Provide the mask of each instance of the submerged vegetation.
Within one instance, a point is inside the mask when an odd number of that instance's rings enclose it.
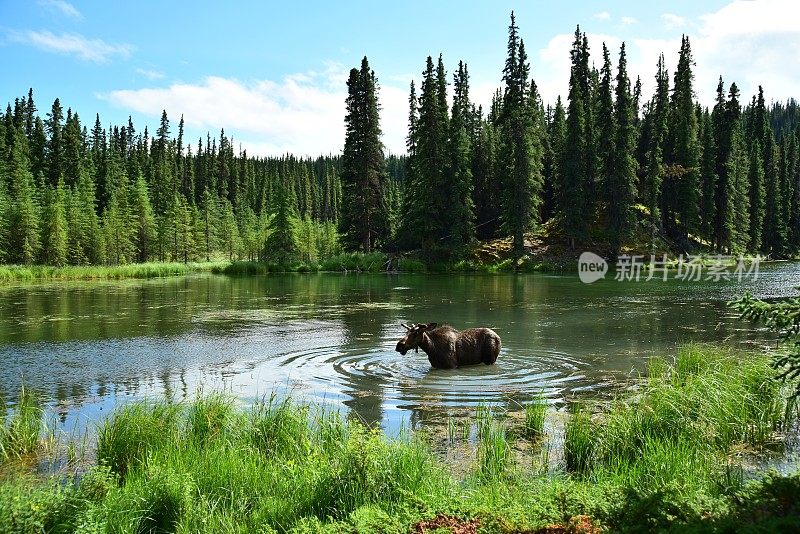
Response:
[[[438,524],[479,527],[481,532],[533,532],[579,524],[616,531],[682,529],[726,531],[790,529],[800,527],[800,474],[782,476],[772,472],[760,481],[745,483],[738,456],[773,447],[797,413],[772,375],[766,356],[735,353],[704,346],[686,346],[673,361],[653,360],[635,395],[623,397],[595,413],[585,404],[567,414],[563,463],[556,466],[519,456],[513,439],[537,436],[541,447],[555,436],[544,436],[545,402],[537,397],[516,424],[489,406],[479,408],[474,422],[459,430],[456,421],[449,424],[447,446],[462,442],[469,452],[466,475],[456,480],[437,456],[434,435],[416,430],[391,440],[376,429],[322,408],[272,396],[246,410],[224,395],[208,394],[188,403],[140,402],[119,407],[97,430],[96,464],[74,476],[48,478],[15,470],[0,477],[0,523],[8,532],[418,532]],[[36,458],[42,413],[27,393],[2,427],[3,466]]]

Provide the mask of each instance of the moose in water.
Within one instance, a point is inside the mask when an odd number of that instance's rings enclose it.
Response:
[[[459,331],[447,325],[440,326],[436,323],[406,325],[401,323],[406,330],[406,335],[396,344],[396,351],[404,356],[411,348],[417,351],[420,347],[427,355],[432,367],[440,369],[452,369],[462,366],[482,363],[490,365],[495,363],[501,348],[501,339],[494,331],[488,328],[475,328]]]

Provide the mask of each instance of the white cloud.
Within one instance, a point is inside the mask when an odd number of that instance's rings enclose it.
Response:
[[[38,4],[54,11],[56,11],[67,17],[75,19],[82,19],[83,15],[70,3],[64,0],[39,0]]]
[[[341,65],[330,63],[320,72],[308,72],[292,74],[279,81],[259,80],[247,82],[209,75],[200,83],[176,83],[164,88],[150,88],[119,90],[97,96],[119,106],[157,119],[165,108],[170,118],[184,116],[187,128],[216,132],[223,128],[250,154],[273,155],[289,152],[299,155],[315,155],[340,152],[343,145],[347,70]],[[395,153],[402,153],[405,149],[407,94],[407,85],[400,86],[381,83],[379,97],[382,108],[383,141],[387,149]]]
[[[628,16],[623,16],[621,19],[621,23],[624,25],[632,25],[638,23],[638,20],[632,17]]]
[[[721,74],[727,88],[734,81],[741,91],[742,101],[746,101],[757,92],[759,84],[763,85],[767,100],[783,100],[791,96],[797,97],[797,90],[800,85],[800,56],[795,51],[800,49],[800,29],[796,22],[800,17],[800,3],[793,0],[768,0],[750,1],[736,0],[714,12],[699,17],[697,31],[689,34],[696,66],[693,71],[695,75],[695,89],[702,104],[713,105],[718,79]],[[667,41],[656,41],[644,39],[637,42],[641,50],[651,50],[653,67],[651,71],[655,73],[656,49],[664,50],[668,62],[676,63],[680,42],[678,38]]]
[[[783,100],[792,96],[796,97],[800,81],[800,54],[794,52],[800,48],[800,27],[796,22],[800,17],[800,3],[793,0],[736,0],[716,11],[702,16],[695,20],[682,20],[685,26],[692,28],[688,33],[696,66],[693,70],[695,78],[694,88],[702,105],[713,105],[718,79],[722,75],[727,89],[731,82],[737,82],[744,102],[757,92],[759,84],[763,85],[767,100]],[[574,34],[564,33],[552,37],[545,47],[539,50],[539,61],[533,63],[533,74],[546,102],[554,103],[557,95],[566,99],[570,65],[569,53]],[[642,80],[644,98],[649,98],[654,89],[654,78],[659,54],[664,53],[667,65],[671,74],[677,62],[681,38],[659,39],[644,37],[634,38],[627,40],[628,70],[632,83],[639,74]],[[592,61],[597,64],[601,61],[600,42],[605,41],[612,53],[615,65],[621,40],[615,36],[599,34],[588,34]],[[665,16],[661,17],[663,21],[677,23],[679,19]]]
[[[667,29],[670,30],[682,27],[686,25],[686,21],[684,17],[671,13],[662,13],[661,18],[664,22]]]
[[[89,39],[79,34],[64,33],[57,35],[47,30],[37,31],[29,30],[22,32],[13,31],[9,35],[12,41],[28,44],[49,52],[59,53],[67,55],[72,55],[82,60],[98,63],[103,63],[115,56],[128,57],[132,49],[131,45],[125,44],[111,44],[99,39]]]
[[[593,18],[604,21],[610,20],[611,16],[609,12],[605,11],[602,12],[594,13]]]
[[[161,79],[165,77],[164,73],[154,70],[149,69],[137,68],[136,73],[150,80],[156,80]]]

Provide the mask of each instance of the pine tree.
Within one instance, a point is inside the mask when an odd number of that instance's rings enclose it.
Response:
[[[523,41],[518,36],[518,29],[512,12],[508,43],[508,54],[503,74],[505,86],[502,109],[499,122],[500,130],[500,158],[502,186],[500,201],[502,226],[513,238],[513,254],[517,259],[524,254],[524,233],[539,221],[542,183],[542,151],[539,124],[540,101],[534,85],[528,81],[530,69]]]
[[[39,238],[39,229],[40,225],[39,208],[36,199],[33,178],[29,171],[29,163],[27,159],[22,141],[24,134],[20,129],[10,126],[13,130],[8,155],[7,169],[9,180],[9,193],[11,204],[6,216],[7,224],[5,241],[8,247],[8,259],[11,263],[28,264],[34,263],[37,258],[40,243]]]
[[[203,193],[202,201],[200,207],[200,214],[201,242],[200,250],[206,261],[210,261],[212,251],[216,250],[218,246],[217,237],[218,215],[216,201],[207,187]]]
[[[798,140],[796,132],[787,135],[788,139],[787,148],[785,157],[786,161],[785,166],[785,179],[792,193],[789,198],[788,209],[788,249],[790,253],[796,253],[800,248],[800,152],[798,149]]]
[[[44,201],[42,223],[42,232],[40,256],[40,262],[48,265],[63,266],[67,259],[67,235],[66,202],[63,180],[59,180],[57,187],[53,188],[47,187]]]
[[[560,185],[556,190],[556,200],[562,223],[564,233],[570,241],[570,245],[574,248],[576,239],[584,238],[588,233],[589,194],[588,187],[591,180],[591,170],[587,164],[587,157],[589,142],[587,138],[587,123],[588,119],[586,105],[588,98],[584,88],[583,72],[583,42],[579,26],[575,33],[575,39],[571,53],[572,64],[569,85],[568,106],[566,126],[566,138],[561,166],[563,175]]]
[[[700,234],[713,244],[715,235],[714,226],[716,219],[716,204],[718,180],[717,167],[717,150],[714,125],[710,114],[706,108],[703,117],[702,156],[701,167],[701,205],[700,209],[701,219]]]
[[[221,241],[224,245],[224,251],[229,260],[233,260],[238,254],[240,243],[240,237],[232,205],[227,198],[221,198],[222,205],[219,229],[219,236]]]
[[[693,78],[691,68],[693,61],[688,37],[684,36],[682,40],[678,64],[675,74],[668,121],[668,131],[665,154],[665,163],[668,169],[664,184],[665,209],[663,215],[666,229],[671,230],[674,222],[673,214],[677,215],[680,221],[679,227],[675,228],[683,238],[687,238],[690,232],[695,232],[699,226],[700,144],[698,138],[698,126],[694,103]]]
[[[615,153],[616,119],[613,100],[612,76],[612,67],[609,51],[604,42],[602,46],[603,60],[603,65],[600,71],[600,78],[598,90],[596,97],[597,105],[597,118],[599,137],[603,142],[599,143],[596,151],[597,155],[599,174],[603,191],[602,200],[610,205],[613,201],[613,196],[615,192],[615,178],[613,174],[618,171],[614,168],[616,155]],[[609,219],[609,227],[613,224]]]
[[[764,171],[763,166],[762,151],[760,143],[757,140],[752,143],[750,151],[748,175],[749,189],[749,245],[752,250],[760,250],[762,242],[762,234],[764,222],[765,197]]]
[[[60,177],[64,171],[64,149],[62,140],[63,136],[62,129],[63,111],[58,98],[53,103],[51,110],[45,123],[47,133],[49,137],[46,147],[46,166],[48,183],[53,186],[56,186]]]
[[[634,109],[633,101],[630,91],[630,81],[627,74],[627,62],[624,42],[620,50],[616,83],[616,96],[614,108],[614,116],[613,145],[611,158],[611,172],[607,175],[608,185],[609,219],[610,240],[614,255],[618,255],[622,244],[630,235],[636,221],[633,207],[636,196],[636,162],[634,158],[635,138]]]
[[[379,120],[379,108],[376,76],[369,66],[368,60],[364,56],[360,70],[351,69],[348,85],[345,146],[342,157],[342,180],[348,202],[343,205],[341,227],[343,237],[349,246],[369,252],[383,244],[389,237],[388,209],[384,200],[384,190],[386,179],[385,165]]]
[[[749,171],[749,163],[743,129],[740,121],[733,126],[733,131],[731,135],[731,149],[726,163],[731,189],[729,196],[732,202],[731,210],[726,215],[730,238],[729,245],[729,251],[737,253],[742,253],[749,250],[750,240],[750,204],[748,175]]]
[[[478,131],[472,152],[473,200],[476,216],[476,233],[482,239],[495,238],[499,215],[499,208],[497,180],[497,156],[498,152],[496,128],[491,122],[480,117],[478,121]]]
[[[287,187],[280,183],[275,193],[274,210],[269,225],[269,233],[265,245],[265,256],[273,261],[283,265],[288,263],[297,257],[299,246],[297,232],[298,220],[294,207],[294,202]]]
[[[152,258],[154,251],[155,229],[155,218],[151,204],[146,183],[143,177],[139,174],[131,191],[131,201],[130,199],[133,234],[133,246],[136,259],[140,262],[147,262]]]
[[[565,151],[566,135],[566,113],[559,95],[552,113],[552,118],[549,122],[547,135],[548,139],[549,153],[545,161],[545,167],[549,169],[544,172],[542,219],[547,220],[554,216],[556,212],[556,192],[563,180],[562,155]]]
[[[459,69],[454,78],[454,97],[452,109],[452,117],[449,124],[450,129],[449,144],[449,163],[447,171],[446,194],[449,198],[449,207],[445,215],[449,223],[447,241],[452,248],[458,248],[469,243],[475,236],[474,206],[472,200],[471,144],[467,132],[467,115],[470,105],[468,94],[468,77],[466,65],[459,61]]]

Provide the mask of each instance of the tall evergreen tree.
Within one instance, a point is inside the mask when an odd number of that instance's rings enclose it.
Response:
[[[538,114],[540,110],[539,98],[534,86],[529,80],[530,67],[528,63],[523,40],[519,38],[514,16],[512,12],[508,43],[508,53],[503,74],[504,88],[502,109],[499,122],[500,130],[500,156],[502,188],[501,193],[501,220],[503,227],[513,238],[513,255],[518,258],[524,254],[524,233],[539,221],[542,183],[542,153]]]
[[[706,108],[703,117],[702,156],[701,167],[701,204],[700,208],[701,222],[700,234],[713,244],[715,235],[714,226],[716,218],[716,200],[717,196],[716,189],[718,185],[717,162],[717,149],[715,131],[711,116]]]
[[[700,144],[698,138],[698,124],[694,103],[693,76],[691,68],[693,61],[688,37],[683,35],[678,64],[675,74],[668,119],[668,131],[665,154],[665,159],[668,169],[664,185],[664,208],[665,226],[670,230],[674,225],[673,213],[680,219],[679,227],[673,228],[686,238],[690,232],[695,232],[699,226]]]
[[[66,202],[63,181],[61,179],[55,188],[47,187],[44,201],[42,221],[42,232],[40,258],[41,263],[50,265],[63,266],[67,259],[67,235]]]
[[[572,64],[570,77],[566,129],[566,137],[561,167],[563,175],[560,185],[556,191],[556,199],[559,213],[562,220],[563,230],[570,242],[571,247],[575,247],[575,240],[586,236],[588,232],[589,194],[588,190],[591,179],[591,170],[587,164],[587,157],[589,142],[587,138],[587,123],[589,119],[586,104],[588,100],[588,84],[584,83],[585,72],[583,56],[583,41],[579,26],[576,30],[571,55]]]
[[[352,69],[348,82],[345,146],[342,157],[342,179],[345,195],[349,200],[343,207],[341,230],[346,243],[350,246],[368,252],[386,242],[389,236],[389,216],[384,195],[386,176],[380,125],[376,76],[369,66],[368,60],[364,56],[360,70]]]
[[[294,209],[294,203],[289,191],[283,184],[279,184],[275,194],[274,211],[269,227],[270,232],[265,245],[266,249],[266,257],[280,264],[286,264],[297,257],[299,246],[297,231],[298,231],[298,219]]]
[[[762,243],[762,234],[764,222],[765,198],[764,172],[763,166],[762,151],[760,143],[757,140],[752,143],[750,150],[748,175],[749,189],[749,245],[752,250],[760,250]]]
[[[636,162],[634,156],[635,142],[634,105],[630,89],[630,81],[627,74],[627,62],[624,42],[620,50],[616,83],[616,96],[614,110],[614,130],[611,162],[611,171],[608,176],[609,227],[612,250],[615,255],[619,253],[622,244],[629,236],[636,223],[633,207],[636,196]]]

